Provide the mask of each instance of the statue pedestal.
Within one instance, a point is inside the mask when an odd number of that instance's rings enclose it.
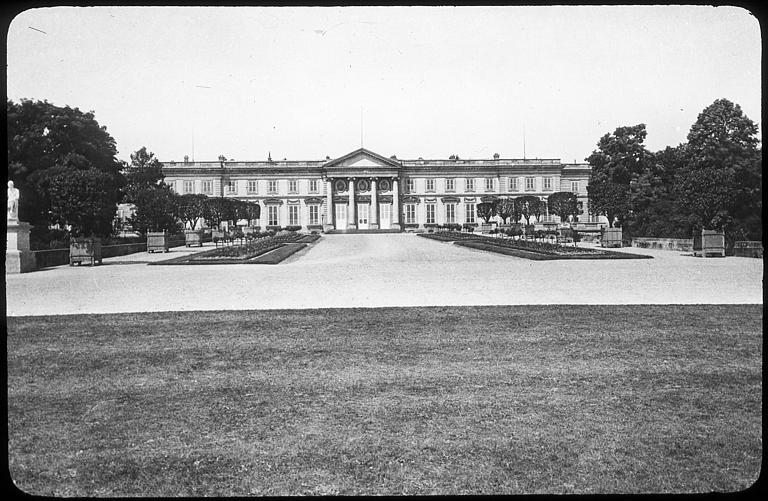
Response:
[[[25,222],[21,222],[17,220],[7,220],[7,241],[5,265],[6,274],[13,274],[29,272],[36,270],[36,262],[34,254],[30,249],[29,236],[31,225]]]

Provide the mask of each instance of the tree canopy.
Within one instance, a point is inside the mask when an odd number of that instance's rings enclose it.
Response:
[[[491,218],[496,215],[496,206],[494,202],[482,202],[477,204],[476,208],[478,216],[482,218],[487,225],[489,223]]]
[[[592,167],[588,187],[590,213],[597,215],[605,215],[608,219],[611,227],[615,218],[621,226],[626,221],[631,209],[630,183],[646,169],[650,154],[643,145],[646,135],[645,123],[632,126],[616,128],[613,134],[605,134],[597,143],[598,148],[586,159]]]
[[[126,183],[123,190],[124,194],[124,201],[129,202],[133,202],[140,191],[149,188],[157,187],[162,183],[164,176],[162,169],[162,165],[152,152],[148,152],[145,146],[130,155],[131,163],[122,163],[123,172]]]
[[[49,185],[50,195],[50,205],[54,224],[71,225],[71,234],[76,237],[85,236],[92,236],[105,237],[111,234],[113,221],[115,217],[115,207],[114,202],[119,195],[118,191],[110,182],[110,174],[94,169],[83,170],[71,169],[63,171],[51,178]]]
[[[122,186],[123,179],[119,172],[120,164],[116,157],[117,150],[114,139],[107,133],[106,127],[100,126],[91,112],[83,113],[78,108],[60,107],[44,101],[21,100],[19,104],[7,99],[8,174],[21,192],[19,212],[20,218],[33,224],[45,226],[66,219],[65,215],[56,213],[51,204],[51,181],[62,173],[77,170],[85,171],[94,170],[105,174],[99,178],[105,187],[105,193],[116,196],[115,200],[100,199],[114,211],[120,195],[115,189]]]
[[[530,221],[531,217],[539,217],[542,211],[542,202],[539,197],[531,195],[524,195],[526,196],[517,197],[515,200],[520,210],[520,214],[525,218],[527,225],[530,225]]]
[[[147,188],[137,193],[134,202],[136,210],[130,222],[134,229],[144,235],[149,231],[153,232],[166,230],[172,233],[179,231],[179,202],[180,196],[176,194],[167,186]]]
[[[572,192],[557,192],[548,196],[547,201],[549,212],[559,216],[562,222],[567,221],[569,216],[573,216],[575,217],[582,213],[577,195]]]

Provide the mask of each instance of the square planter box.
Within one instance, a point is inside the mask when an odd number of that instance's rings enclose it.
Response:
[[[761,241],[737,241],[734,245],[734,257],[742,257],[763,258],[763,246]]]
[[[169,235],[167,231],[160,232],[147,232],[147,252],[158,252],[156,251],[168,252],[169,248]]]
[[[96,262],[102,265],[102,249],[101,240],[98,238],[83,238],[79,239],[75,239],[70,242],[70,266],[73,266],[75,262],[81,265],[85,262],[89,262],[90,266],[94,266]]]
[[[187,230],[185,233],[185,243],[186,247],[195,246],[202,247],[203,239],[204,234],[202,230]]]
[[[702,230],[701,245],[701,252],[703,257],[725,257],[725,248],[724,233],[712,230]]]
[[[622,247],[622,228],[604,228],[601,239],[601,247]]]
[[[490,223],[481,223],[479,227],[480,234],[481,233],[487,234],[493,229],[493,225]]]

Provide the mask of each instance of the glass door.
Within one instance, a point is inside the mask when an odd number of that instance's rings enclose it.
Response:
[[[357,203],[358,225],[358,229],[368,229],[369,208],[369,204],[365,203]]]
[[[380,219],[379,223],[381,229],[391,229],[391,215],[392,205],[388,203],[380,203],[379,206],[379,211]]]

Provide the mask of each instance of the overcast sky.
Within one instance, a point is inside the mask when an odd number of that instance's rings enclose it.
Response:
[[[383,155],[404,158],[488,158],[497,152],[504,158],[536,157],[582,162],[595,148],[599,137],[621,125],[647,124],[647,147],[654,151],[682,143],[700,111],[720,97],[736,102],[759,125],[761,107],[759,22],[747,11],[733,7],[681,6],[635,6],[631,7],[413,7],[337,8],[63,7],[28,10],[14,18],[8,31],[8,99],[28,98],[91,111],[117,142],[120,159],[144,145],[162,161],[181,160],[185,154],[196,160],[214,160],[221,154],[236,160],[264,160],[270,151],[273,159],[306,160],[340,156],[361,146],[361,109],[363,146]]]

